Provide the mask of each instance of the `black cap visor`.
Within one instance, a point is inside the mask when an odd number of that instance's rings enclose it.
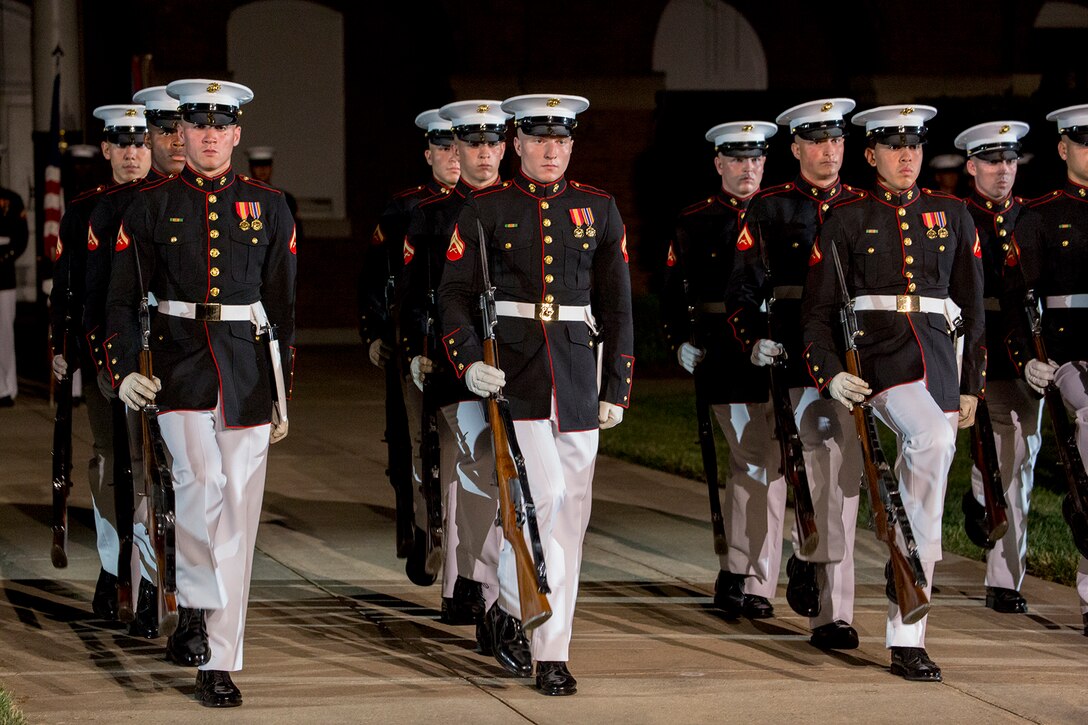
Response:
[[[544,137],[553,136],[571,136],[573,130],[577,125],[576,119],[559,116],[536,116],[519,118],[516,123],[517,128],[527,135]]]
[[[177,129],[180,123],[182,117],[180,112],[172,111],[147,111],[145,115],[149,125],[153,125],[165,133],[170,134],[174,133]]]
[[[1020,158],[1020,143],[1014,143],[1012,144],[990,144],[981,146],[973,150],[968,154],[968,158],[973,158],[990,162],[997,162],[1015,160]]]
[[[844,121],[839,120],[831,121],[817,122],[802,124],[794,128],[792,134],[804,140],[819,141],[834,138],[845,137],[847,133],[845,128]]]
[[[750,142],[728,143],[719,144],[716,148],[717,153],[725,156],[739,158],[757,158],[765,155],[767,148],[767,142]]]
[[[428,132],[425,134],[429,143],[437,146],[446,147],[452,145],[454,138],[453,132],[449,130],[433,130]]]
[[[496,124],[478,124],[474,125],[462,126],[453,128],[453,134],[462,141],[468,143],[496,143],[505,140],[506,127],[505,124],[500,125]]]
[[[115,145],[122,146],[143,146],[146,142],[146,129],[143,127],[124,127],[108,129],[106,133],[107,141]]]
[[[1071,140],[1082,145],[1088,145],[1088,126],[1075,126],[1058,130],[1060,134],[1066,136]]]
[[[867,139],[870,145],[881,144],[895,148],[922,145],[926,143],[925,137],[928,129],[924,127],[915,127],[887,127],[874,129],[867,132]]]
[[[240,112],[236,107],[220,104],[191,104],[180,109],[181,117],[186,121],[195,125],[216,126],[232,125],[237,123],[237,118]]]

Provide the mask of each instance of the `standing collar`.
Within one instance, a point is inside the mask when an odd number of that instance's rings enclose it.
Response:
[[[189,185],[196,189],[205,193],[214,193],[231,185],[236,177],[233,167],[229,166],[223,174],[213,177],[206,176],[198,172],[187,163],[180,174],[181,178]]]
[[[971,191],[970,199],[975,206],[992,214],[996,214],[1006,210],[1013,205],[1014,201],[1013,195],[1011,194],[1001,201],[994,201],[983,195],[976,190]]]
[[[1064,190],[1065,194],[1079,200],[1083,201],[1088,200],[1088,188],[1080,185],[1067,178]]]
[[[921,195],[919,188],[916,183],[910,188],[901,192],[893,191],[878,181],[874,190],[873,197],[883,202],[895,206],[906,206],[918,200]]]
[[[549,198],[557,195],[563,193],[567,187],[567,183],[565,177],[561,177],[557,180],[546,184],[532,179],[519,170],[519,173],[515,176],[514,181],[515,185],[524,192],[529,195],[539,199]]]
[[[837,177],[831,185],[825,188],[821,188],[807,179],[800,172],[795,180],[796,188],[798,192],[806,196],[819,202],[823,202],[828,201],[838,196],[842,190],[841,180]]]

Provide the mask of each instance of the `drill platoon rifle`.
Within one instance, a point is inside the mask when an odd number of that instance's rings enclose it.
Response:
[[[552,610],[545,595],[550,592],[535,511],[524,463],[509,409],[509,403],[500,390],[487,399],[488,418],[493,439],[499,497],[499,519],[504,537],[511,545],[514,555],[523,630],[529,631],[551,618]],[[485,237],[481,223],[477,219],[477,228],[484,290],[480,299],[484,338],[483,355],[485,364],[498,368],[495,301],[495,288],[490,284]],[[522,526],[527,527],[533,551],[526,544]]]
[[[927,581],[917,551],[912,529],[902,501],[899,484],[893,473],[880,445],[875,417],[870,406],[865,403],[853,404],[852,410],[862,449],[864,472],[876,536],[888,546],[897,602],[903,624],[913,624],[922,619],[931,607],[925,591]],[[834,241],[830,241],[831,251],[843,297],[841,316],[846,346],[846,369],[852,376],[862,377],[859,351],[856,342],[859,331],[853,300],[846,285],[845,276]],[[897,538],[902,538],[907,554],[898,547]]]
[[[72,296],[70,282],[66,295],[66,306],[62,334],[62,356],[70,366],[57,385],[52,456],[52,524],[51,563],[56,568],[66,568],[68,563],[67,549],[68,525],[67,501],[72,484],[71,476],[72,464],[72,408],[73,404],[72,379],[77,361],[76,346],[71,344],[71,312]]]
[[[975,423],[971,428],[971,454],[975,464],[982,477],[984,498],[984,518],[981,524],[980,534],[983,540],[974,542],[988,549],[992,549],[1008,530],[1007,505],[1003,488],[991,419],[985,399],[980,398],[976,408]]]
[[[442,567],[444,556],[444,545],[442,487],[440,472],[440,441],[438,429],[438,407],[435,402],[434,383],[429,376],[424,376],[422,387],[422,410],[420,451],[422,475],[421,487],[426,509],[426,556],[423,571],[432,576],[437,576]],[[424,340],[422,355],[428,358],[435,346],[435,295],[433,286],[428,288]]]

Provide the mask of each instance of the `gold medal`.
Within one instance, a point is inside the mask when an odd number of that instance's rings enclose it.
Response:
[[[581,238],[583,237],[585,233],[581,227],[576,227],[573,232],[574,236],[577,238]]]
[[[246,220],[242,220],[239,224],[240,229],[244,231],[246,231],[250,229],[250,223]]]
[[[937,231],[931,228],[927,230],[926,235],[929,239],[935,239],[937,236]]]
[[[946,227],[941,227],[938,231],[938,236],[943,239],[949,237],[949,232]]]
[[[595,227],[589,226],[586,229],[586,235],[589,237],[595,237],[596,233]]]
[[[252,230],[256,231],[260,231],[263,227],[263,223],[259,219],[255,219],[251,224]]]

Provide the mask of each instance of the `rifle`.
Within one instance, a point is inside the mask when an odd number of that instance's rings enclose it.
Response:
[[[795,517],[799,543],[799,553],[804,556],[812,555],[819,543],[819,536],[815,520],[815,514],[803,454],[803,448],[789,391],[789,385],[785,378],[788,359],[783,345],[783,353],[776,357],[769,370],[770,390],[775,419],[776,435],[780,445],[781,465],[780,469],[793,493]],[[767,302],[768,333],[773,340],[782,339],[775,333],[776,319],[774,315],[775,298],[769,256],[760,229],[757,224],[757,239],[765,273],[765,286],[768,291]]]
[[[499,498],[498,518],[505,538],[513,548],[523,629],[527,632],[548,620],[553,612],[545,595],[550,592],[535,511],[524,463],[509,409],[509,403],[501,389],[487,399],[488,418],[493,440]],[[485,238],[481,222],[477,219],[477,226],[484,288],[480,300],[484,338],[483,357],[486,364],[498,368],[498,345],[496,336],[495,289],[490,283]],[[531,554],[525,542],[523,526],[527,527],[533,550]]]
[[[112,415],[113,455],[113,482],[115,502],[116,525],[119,541],[117,572],[117,587],[118,605],[117,614],[119,621],[127,623],[134,619],[134,612],[132,606],[132,570],[134,498],[131,455],[129,445],[126,405],[120,400],[110,401]]]
[[[394,353],[385,366],[386,398],[386,421],[385,440],[388,450],[388,465],[386,472],[395,494],[396,547],[396,558],[408,558],[414,546],[414,501],[412,493],[411,447],[404,403],[403,379],[398,363],[397,348],[396,277],[391,265],[384,289],[384,304],[388,323],[383,338]]]
[[[149,537],[155,554],[160,617],[159,626],[160,633],[169,636],[176,630],[179,618],[178,611],[176,581],[175,521],[176,515],[173,482],[165,445],[157,419],[159,408],[152,402],[142,407],[142,440],[145,489],[149,504]],[[147,292],[144,292],[140,302],[139,315],[141,334],[141,348],[139,354],[139,373],[149,379],[153,379],[152,355],[150,349],[150,316]],[[137,256],[136,263],[139,275],[139,261]]]
[[[1000,472],[992,424],[986,401],[980,397],[976,410],[975,423],[971,429],[971,455],[983,481],[985,516],[982,526],[985,538],[984,547],[990,550],[1004,536],[1008,529],[1007,508]]]
[[[697,366],[694,372],[698,437],[708,492],[715,553],[720,556],[727,554],[728,546],[724,528],[724,519],[719,494],[718,468],[710,406],[703,390],[703,375]],[[689,282],[685,277],[682,284],[687,304],[690,328],[690,343],[697,348],[695,308],[691,298]]]
[[[930,605],[925,589],[927,582],[918,554],[911,526],[903,504],[898,482],[892,472],[880,444],[875,417],[868,403],[854,404],[852,411],[862,449],[865,478],[876,537],[888,545],[897,602],[903,624],[913,624],[922,619],[928,612]],[[844,300],[841,315],[846,347],[846,369],[851,374],[861,378],[860,354],[855,343],[859,330],[853,300],[850,296],[835,243],[831,241],[830,246]],[[902,537],[907,553],[903,553],[897,544],[897,533]]]
[[[57,388],[52,457],[52,524],[51,563],[56,568],[66,568],[68,564],[67,550],[68,522],[67,502],[72,483],[71,477],[72,463],[72,407],[73,403],[72,384],[73,371],[69,368],[61,379]],[[69,349],[75,350],[75,345],[70,346],[71,332],[71,312],[72,296],[70,282],[66,295],[66,304],[62,335],[62,356],[66,362],[77,355],[69,356]],[[72,359],[73,367],[78,362]]]
[[[1052,381],[1045,389],[1043,395],[1046,407],[1054,429],[1058,453],[1069,491],[1063,501],[1062,508],[1063,516],[1070,528],[1074,543],[1082,556],[1088,557],[1088,477],[1077,445],[1076,428],[1070,424],[1061,394]],[[1041,314],[1034,290],[1028,290],[1025,296],[1025,304],[1035,355],[1038,360],[1045,362],[1049,361],[1043,336]]]
[[[442,493],[442,485],[440,473],[440,442],[437,418],[437,406],[434,400],[433,382],[429,376],[423,376],[422,411],[420,452],[422,473],[421,490],[426,507],[427,522],[425,572],[435,577],[441,570],[444,557],[444,543]],[[434,346],[435,318],[435,295],[433,287],[428,288],[424,337],[422,355],[428,358]]]

